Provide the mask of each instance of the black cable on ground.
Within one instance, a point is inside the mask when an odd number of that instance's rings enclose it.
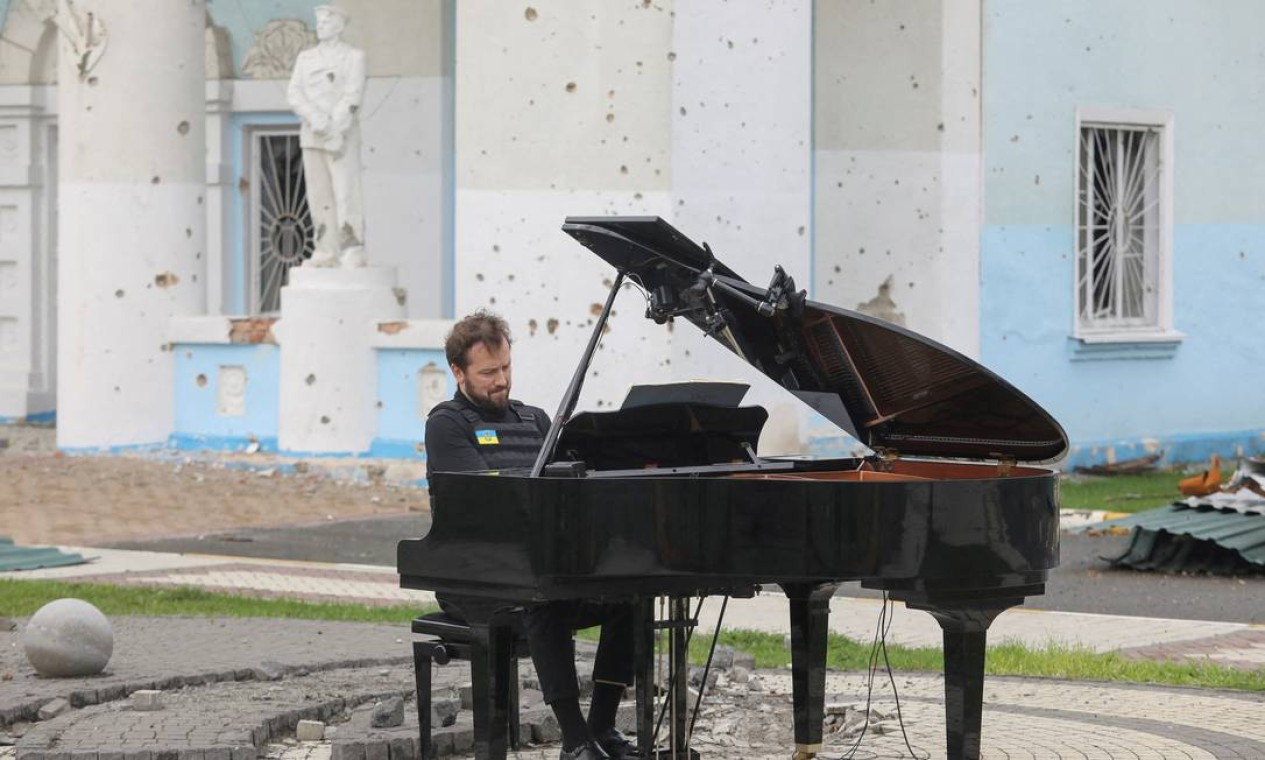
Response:
[[[868,683],[865,711],[865,722],[862,732],[843,757],[852,760],[870,724],[870,711],[875,676],[878,669],[878,660],[880,655],[890,684],[893,690],[897,716],[903,739],[910,756],[916,760],[928,760],[930,753],[918,754],[914,749],[908,737],[900,704],[899,696],[890,661],[886,640],[894,619],[891,600],[885,590],[875,640],[871,649],[867,671]]]

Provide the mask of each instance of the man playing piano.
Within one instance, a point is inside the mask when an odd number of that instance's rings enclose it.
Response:
[[[595,760],[636,756],[636,748],[615,729],[616,713],[626,687],[634,681],[632,607],[563,600],[527,607],[522,621],[544,697],[557,718],[564,738],[561,760]],[[445,354],[458,389],[453,398],[434,407],[428,417],[425,432],[428,480],[433,472],[468,472],[532,467],[551,424],[544,410],[511,399],[511,342],[507,323],[497,315],[481,310],[458,321],[445,341]],[[580,710],[572,631],[601,623],[602,631],[593,671],[594,689],[587,721]],[[460,607],[462,599],[440,596],[439,603],[447,614],[464,620]]]

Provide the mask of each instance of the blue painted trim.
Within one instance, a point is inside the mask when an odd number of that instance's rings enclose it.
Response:
[[[247,462],[237,461],[219,463],[226,469],[235,471],[256,472],[274,472],[282,474],[292,474],[300,472],[300,468],[293,463],[288,463],[272,461],[258,462]]]
[[[277,454],[289,457],[300,458],[343,459],[349,459],[368,458],[368,452],[339,452],[317,451],[289,450],[277,450]]]
[[[27,425],[44,427],[47,426],[54,426],[56,422],[56,410],[14,417],[4,416],[0,416],[0,425]]]
[[[118,454],[148,452],[160,452],[168,449],[168,443],[164,442],[156,443],[132,444],[97,447],[60,447],[60,451],[68,455],[93,454]]]
[[[1159,341],[1127,341],[1103,343],[1092,343],[1076,338],[1068,338],[1068,356],[1071,361],[1171,359],[1175,357],[1182,341],[1178,339]]]
[[[168,440],[169,447],[179,450],[207,450],[227,452],[246,452],[257,446],[254,450],[263,453],[274,453],[278,451],[276,437],[251,438],[247,437],[173,433]]]
[[[1163,452],[1158,464],[1163,465],[1206,461],[1214,452],[1227,460],[1233,460],[1241,456],[1265,456],[1265,428],[1236,431],[1226,431],[1153,437],[1136,437],[1103,441],[1074,442],[1065,459],[1055,465],[1063,469],[1105,464],[1111,461],[1123,461]],[[848,435],[812,437],[808,442],[809,456],[821,458],[850,457],[864,451],[864,446]]]
[[[222,254],[230,257],[226,271],[226,279],[222,299],[224,312],[231,314],[247,314],[247,282],[248,236],[246,232],[249,194],[238,192],[234,186],[230,215],[230,238]],[[247,132],[251,127],[266,126],[286,126],[299,127],[299,121],[293,113],[276,111],[236,112],[229,118],[230,161],[231,177],[239,180],[249,174],[245,161]]]
[[[366,456],[377,458],[393,458],[410,459],[418,461],[426,461],[426,456],[424,450],[419,441],[410,440],[375,438]]]
[[[1225,459],[1233,460],[1241,456],[1259,456],[1265,453],[1265,429],[1184,434],[1158,437],[1138,437],[1105,441],[1087,442],[1074,444],[1062,464],[1065,468],[1105,464],[1109,461],[1124,461],[1163,451],[1159,464],[1165,465],[1205,461],[1214,453]]]

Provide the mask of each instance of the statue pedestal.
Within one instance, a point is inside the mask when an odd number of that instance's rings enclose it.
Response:
[[[405,319],[405,308],[396,288],[396,269],[370,267],[350,269],[300,267],[289,271],[289,284],[281,289],[281,317],[273,330],[280,346],[278,446],[281,451],[300,453],[362,453],[368,451],[376,432],[377,373],[375,351],[370,345],[377,322]]]

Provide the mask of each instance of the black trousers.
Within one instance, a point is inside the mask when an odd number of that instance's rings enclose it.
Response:
[[[598,625],[602,627],[593,673],[594,681],[632,686],[635,674],[635,643],[633,607],[632,603],[604,603],[576,600],[565,600],[530,606],[524,610],[523,625],[545,703],[579,696],[578,678],[575,664],[574,631]],[[458,596],[437,595],[439,604],[446,614],[460,621],[467,620],[461,609],[463,603],[487,602]]]
[[[635,645],[633,607],[630,603],[602,603],[574,600],[567,600],[536,605],[526,609],[524,627],[545,702],[552,703],[561,699],[578,698],[579,692],[575,661],[573,631],[601,624],[601,631],[593,673],[594,681],[629,686],[633,684],[635,671],[634,650]]]

